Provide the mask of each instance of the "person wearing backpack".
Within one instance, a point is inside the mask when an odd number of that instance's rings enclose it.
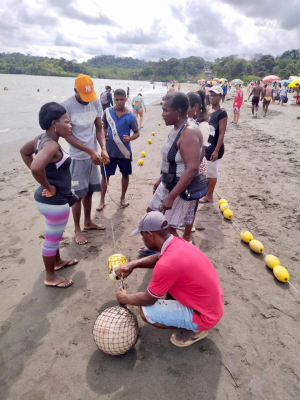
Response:
[[[113,106],[113,101],[111,91],[112,90],[110,86],[106,86],[105,89],[106,89],[105,91],[101,93],[100,97],[100,101],[102,105],[103,111],[107,108],[111,106]]]

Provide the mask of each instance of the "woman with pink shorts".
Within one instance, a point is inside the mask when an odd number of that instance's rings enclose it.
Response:
[[[243,103],[243,88],[242,90],[241,85],[238,84],[237,86],[236,84],[236,91],[235,98],[233,104],[233,119],[232,123],[236,125],[238,124],[240,113],[240,109]]]

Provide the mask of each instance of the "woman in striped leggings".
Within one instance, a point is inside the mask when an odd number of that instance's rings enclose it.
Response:
[[[71,128],[70,119],[64,107],[57,103],[52,102],[44,105],[41,109],[39,115],[39,121],[41,128],[46,131],[35,139],[28,142],[21,148],[20,152],[24,162],[31,170],[33,176],[40,185],[34,194],[35,203],[40,213],[45,216],[46,221],[45,228],[45,240],[43,244],[42,253],[46,271],[46,278],[44,282],[46,286],[60,288],[67,288],[73,284],[72,279],[65,279],[55,273],[65,267],[77,264],[78,260],[74,259],[69,261],[61,259],[59,249],[59,244],[68,221],[70,211],[69,200],[71,189],[71,177],[69,167],[71,162],[71,158],[61,147],[58,143],[60,137],[65,138],[71,134]],[[35,154],[34,160],[32,155]]]

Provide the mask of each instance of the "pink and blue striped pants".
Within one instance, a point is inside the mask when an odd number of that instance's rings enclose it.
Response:
[[[41,214],[45,216],[45,240],[43,244],[42,251],[42,255],[46,257],[55,256],[59,247],[59,244],[64,232],[65,228],[67,224],[70,212],[70,208],[68,203],[63,205],[54,205],[46,204],[39,202],[35,201],[37,208]]]

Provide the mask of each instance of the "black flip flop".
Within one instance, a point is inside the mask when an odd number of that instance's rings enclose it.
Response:
[[[51,285],[45,284],[47,287],[60,288],[64,289],[70,287],[72,284],[73,286],[73,281],[71,281],[68,285],[64,286],[58,286],[61,284],[69,280],[67,279],[64,280],[60,282],[55,285]]]
[[[77,263],[78,265],[79,260],[75,259],[73,260],[71,260],[69,261],[61,267],[62,268],[56,269],[54,268],[55,271],[58,271],[66,267],[75,266]]]

